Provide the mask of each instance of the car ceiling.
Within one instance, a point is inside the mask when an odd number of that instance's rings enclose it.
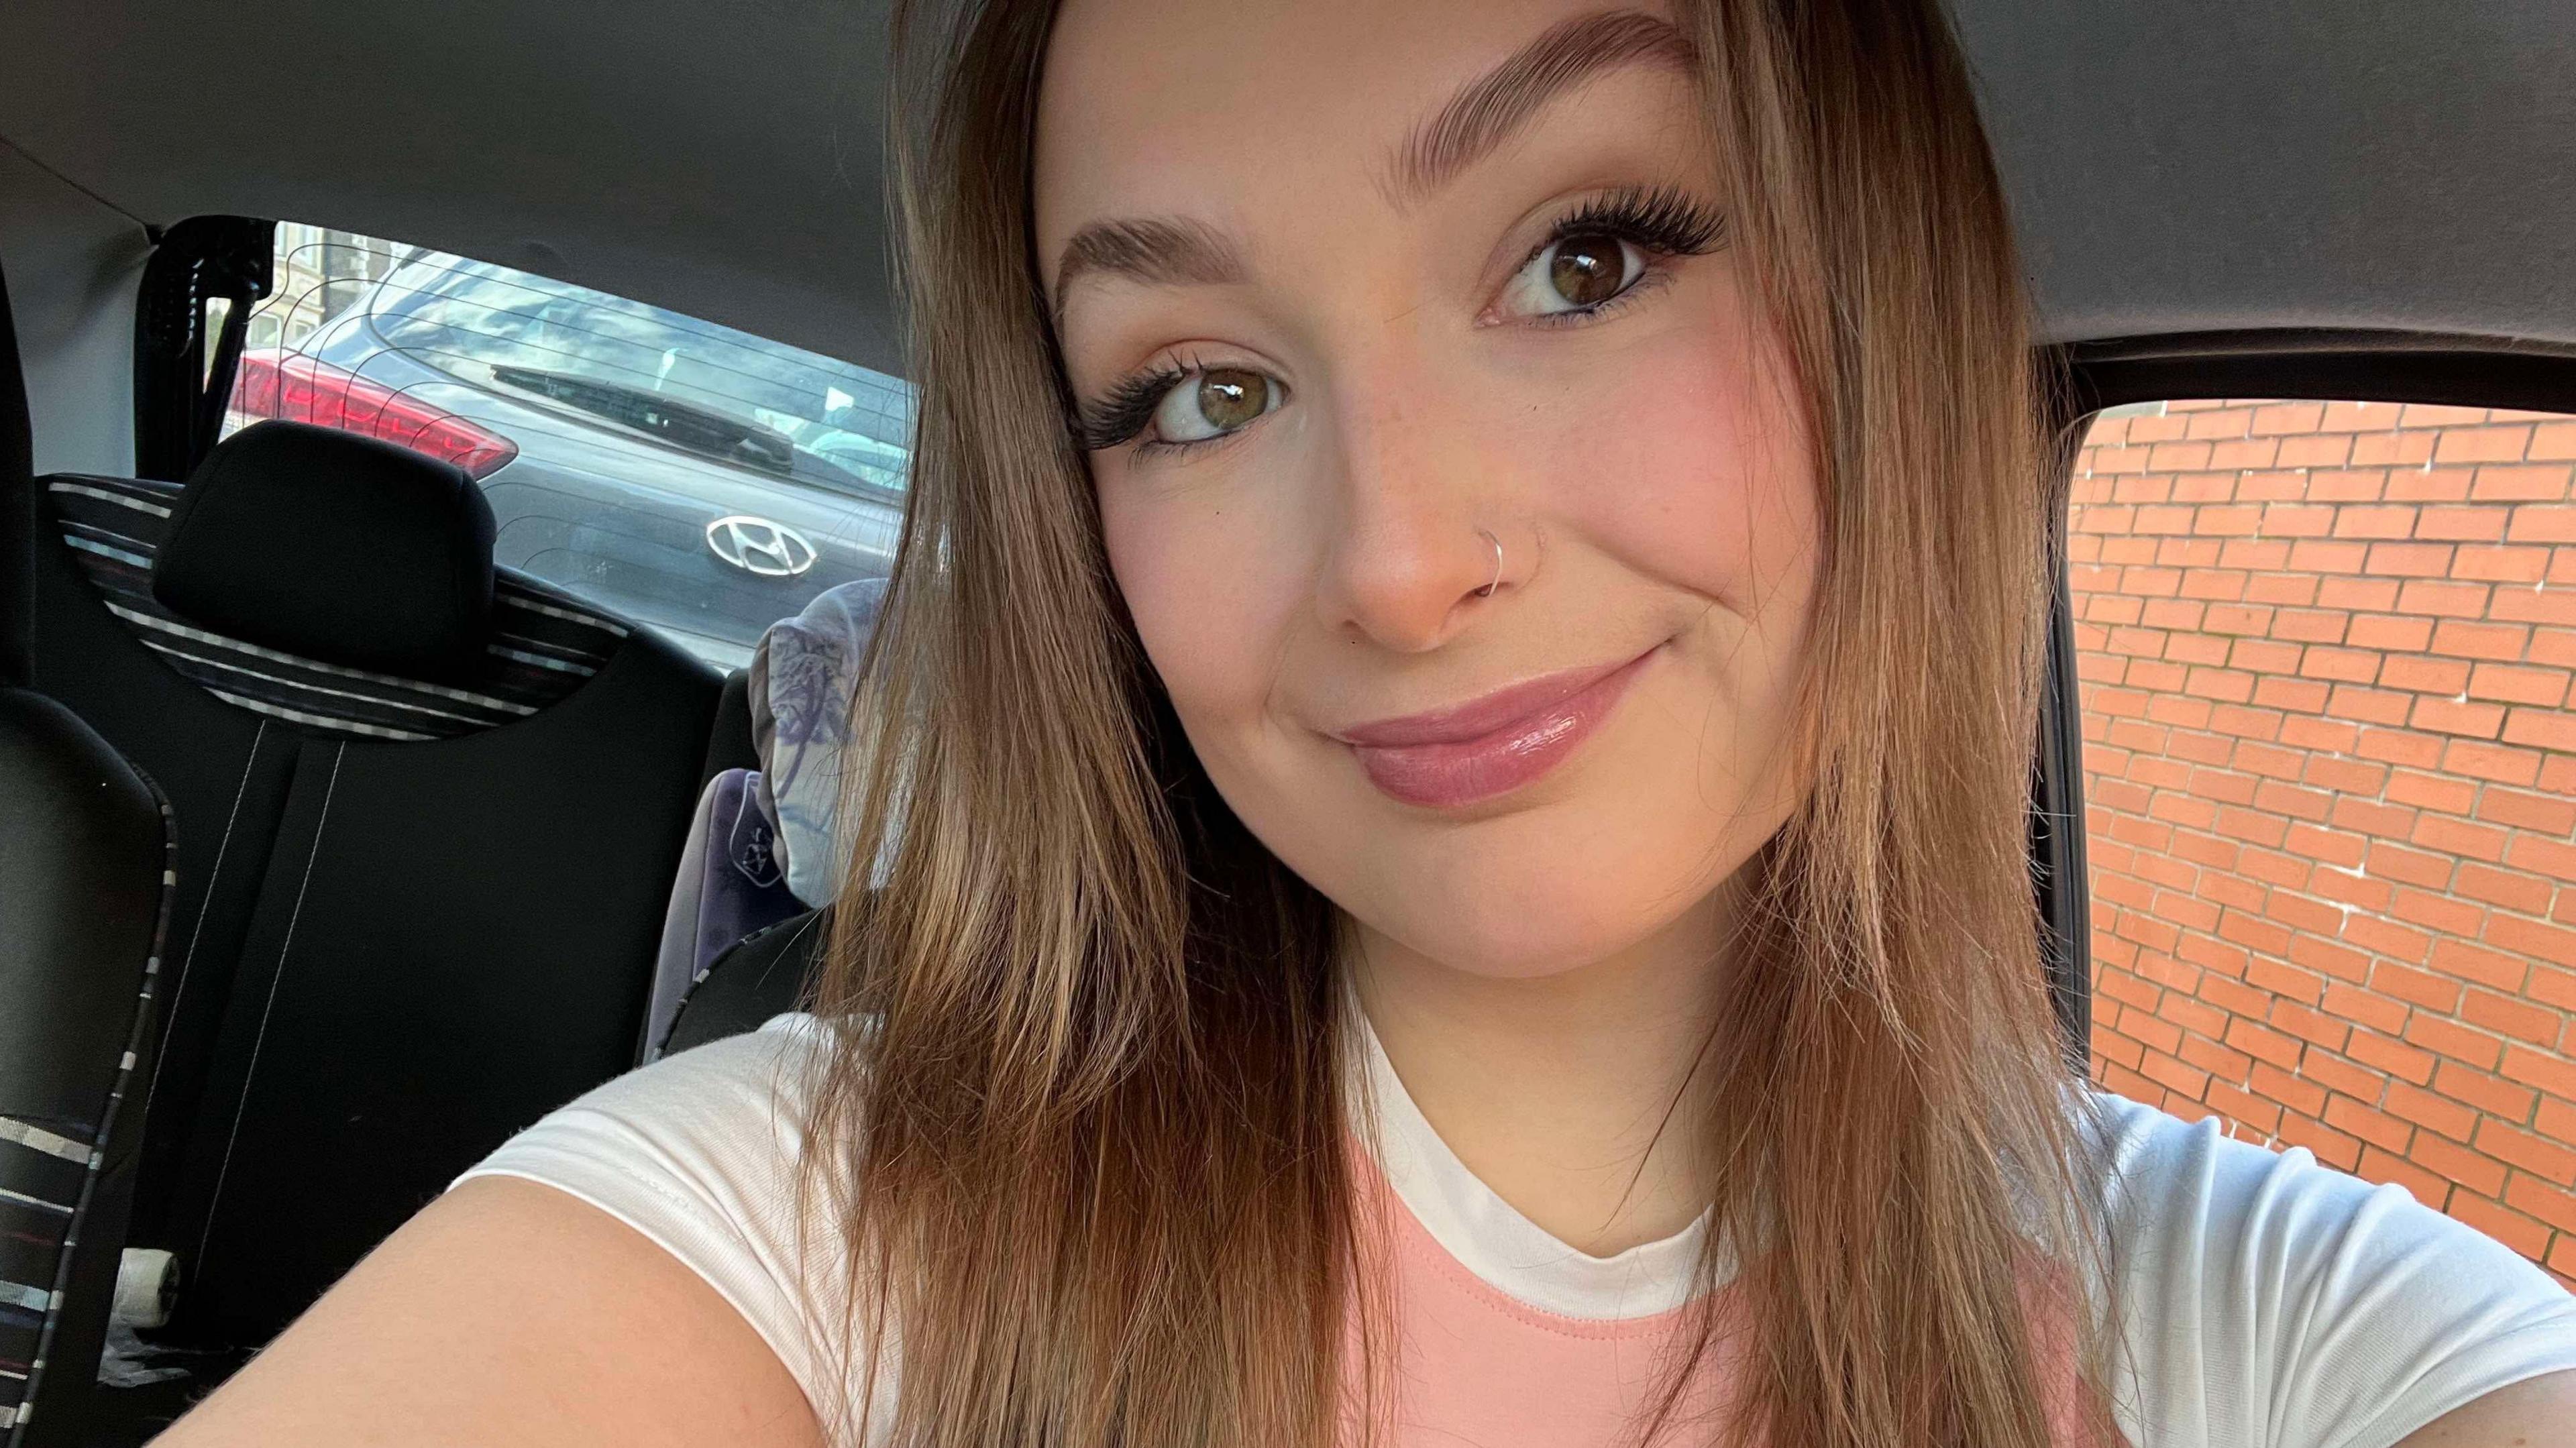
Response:
[[[61,177],[145,223],[216,212],[281,217],[434,246],[594,286],[890,370],[900,370],[885,240],[878,120],[885,86],[885,0],[447,0],[434,4],[333,0],[10,0],[0,12],[0,137]],[[2026,246],[2046,337],[2074,341],[2277,328],[2386,329],[2576,344],[2576,0],[2303,0],[1954,0]]]

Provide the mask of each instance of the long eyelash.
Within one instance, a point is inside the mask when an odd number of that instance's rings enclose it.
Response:
[[[1715,250],[1726,243],[1725,217],[1688,195],[1669,187],[1619,188],[1586,203],[1583,207],[1556,222],[1545,241],[1531,251],[1530,260],[1558,242],[1574,236],[1609,234],[1667,256],[1698,256]]]
[[[1122,445],[1141,435],[1170,390],[1189,375],[1188,370],[1169,366],[1135,374],[1116,384],[1105,396],[1083,405],[1077,423],[1077,444],[1087,452],[1105,451]]]

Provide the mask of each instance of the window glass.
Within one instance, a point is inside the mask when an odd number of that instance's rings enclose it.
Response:
[[[657,629],[722,668],[742,665],[762,630],[829,588],[885,574],[904,502],[913,393],[902,380],[700,319],[487,262],[296,224],[279,226],[274,290],[252,315],[227,425],[278,417],[359,431],[450,459],[478,478],[497,515],[496,562],[568,589],[619,616]]]
[[[2097,418],[2077,463],[2070,523],[2070,581],[2080,670],[2093,913],[2095,1071],[2112,1090],[2391,1183],[2505,1241],[2576,1286],[2576,714],[2569,701],[2576,656],[2576,418],[2481,409],[2350,402],[2190,400],[2115,409]]]

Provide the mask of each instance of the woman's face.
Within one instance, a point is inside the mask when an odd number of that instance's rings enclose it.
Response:
[[[1719,886],[1781,825],[1803,791],[1790,708],[1804,661],[1818,543],[1817,500],[1802,403],[1732,247],[1684,45],[1659,11],[1598,9],[1582,0],[1067,0],[1055,27],[1041,93],[1035,188],[1037,246],[1085,430],[1110,562],[1146,649],[1208,774],[1244,823],[1287,864],[1358,920],[1365,942],[1489,976],[1548,975],[1664,941],[1702,947]]]

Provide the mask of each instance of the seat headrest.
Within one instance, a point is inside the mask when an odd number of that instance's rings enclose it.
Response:
[[[852,701],[860,681],[860,670],[881,611],[888,580],[876,577],[839,585],[816,596],[798,616],[772,624],[758,643],[748,675],[755,747],[762,764],[758,804],[777,826],[774,848],[791,892],[810,907],[831,903],[841,883],[842,855],[837,818],[845,771],[859,768],[862,761],[850,758]]]
[[[483,654],[493,605],[494,515],[477,485],[455,465],[379,440],[294,422],[261,421],[219,444],[187,482],[153,569],[153,596],[175,614],[246,642],[329,662],[409,677],[433,677],[463,672]]]

